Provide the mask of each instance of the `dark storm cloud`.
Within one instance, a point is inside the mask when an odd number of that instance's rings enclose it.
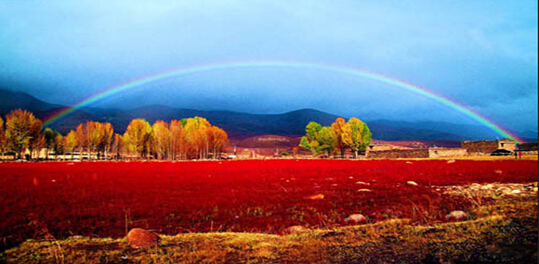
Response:
[[[53,103],[71,104],[105,89],[127,81],[181,67],[222,61],[272,60],[305,61],[361,68],[408,81],[449,97],[508,127],[520,129],[537,129],[537,1],[378,1],[161,1],[157,3],[132,1],[1,1],[0,6],[0,86],[28,92]],[[458,121],[463,117],[441,105],[401,90],[353,77],[311,70],[260,69],[243,71],[209,72],[154,84],[103,101],[96,106],[134,107],[144,104],[164,103],[173,106],[258,112],[282,112],[304,107],[315,108],[343,115],[367,115],[384,118],[452,119]]]

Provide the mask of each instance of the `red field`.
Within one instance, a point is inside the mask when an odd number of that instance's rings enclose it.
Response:
[[[0,236],[4,249],[26,239],[52,235],[57,238],[75,235],[110,237],[123,237],[127,229],[138,227],[150,229],[162,234],[174,234],[182,232],[238,231],[278,233],[292,225],[302,225],[310,227],[328,227],[346,224],[344,218],[353,213],[363,213],[371,223],[388,218],[410,218],[416,221],[444,221],[446,214],[452,210],[466,210],[471,202],[440,195],[430,185],[448,185],[491,182],[537,182],[537,161],[458,161],[454,164],[443,161],[362,161],[328,160],[258,160],[254,161],[221,161],[161,163],[147,162],[112,162],[0,164]],[[405,181],[416,181],[420,186],[408,186]],[[324,199],[308,199],[316,194]],[[371,185],[356,184],[359,180]],[[368,188],[371,192],[359,191]]]

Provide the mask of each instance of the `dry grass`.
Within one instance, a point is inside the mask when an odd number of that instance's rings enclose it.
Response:
[[[338,228],[329,230],[310,230],[304,233],[283,236],[253,233],[200,233],[182,234],[175,236],[161,236],[162,240],[159,247],[147,250],[135,250],[128,247],[126,239],[111,239],[105,238],[95,239],[76,237],[58,241],[39,241],[29,240],[17,247],[7,250],[0,258],[9,263],[415,263],[419,262],[434,263],[479,263],[484,262],[537,263],[537,195],[523,197],[508,197],[496,200],[493,204],[477,206],[470,214],[470,221],[423,226],[411,225],[407,219],[396,219],[373,224]]]

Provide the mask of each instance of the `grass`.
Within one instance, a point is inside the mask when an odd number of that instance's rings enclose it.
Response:
[[[17,263],[489,263],[496,262],[519,263],[537,263],[537,241],[538,237],[537,194],[525,196],[507,196],[495,200],[487,205],[478,205],[470,212],[469,221],[429,225],[411,225],[408,219],[395,219],[367,225],[342,227],[326,230],[312,230],[302,233],[282,236],[256,233],[191,233],[172,236],[161,236],[162,240],[159,247],[146,250],[137,250],[129,248],[126,239],[121,239],[74,237],[58,241],[54,240],[42,241],[28,240],[17,247],[8,250],[0,255],[0,262]]]

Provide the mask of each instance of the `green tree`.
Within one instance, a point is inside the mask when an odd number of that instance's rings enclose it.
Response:
[[[18,158],[22,158],[22,152],[29,148],[36,146],[39,140],[40,133],[42,126],[42,122],[38,119],[31,112],[24,110],[19,109],[12,111],[6,115],[6,124],[5,135],[8,146],[9,149],[18,154]]]
[[[306,134],[307,135],[302,137],[299,146],[306,149],[311,150],[312,154],[314,155],[318,153],[318,149],[320,145],[318,141],[318,134],[322,127],[321,125],[313,121],[312,121],[307,124],[307,125],[305,129]]]
[[[365,150],[368,148],[372,141],[372,133],[366,123],[363,123],[362,130],[361,128],[362,141],[361,145],[360,150],[364,151]]]
[[[364,131],[364,127],[366,127],[366,124],[360,120],[354,117],[353,117],[348,120],[348,124],[351,130],[352,134],[351,138],[353,143],[349,146],[354,153],[355,158],[357,158],[358,154],[358,152],[362,147],[364,143],[364,137],[363,133]]]
[[[317,137],[317,141],[318,143],[317,152],[323,152],[327,156],[335,149],[337,142],[338,142],[336,133],[334,132],[332,128],[328,127],[322,127],[318,133]]]

